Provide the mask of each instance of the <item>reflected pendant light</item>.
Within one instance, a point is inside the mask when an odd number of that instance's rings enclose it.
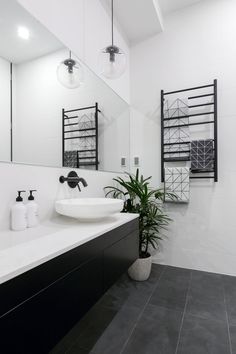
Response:
[[[118,47],[114,45],[114,9],[113,0],[111,0],[111,18],[112,40],[112,44],[101,50],[99,54],[99,65],[100,73],[105,77],[109,79],[116,79],[120,77],[125,71],[126,67],[126,57],[124,52]]]
[[[64,87],[72,89],[77,88],[81,85],[83,76],[83,71],[81,66],[77,60],[72,59],[71,54],[71,50],[69,53],[69,58],[64,60],[58,65],[57,70],[57,76],[58,80]]]

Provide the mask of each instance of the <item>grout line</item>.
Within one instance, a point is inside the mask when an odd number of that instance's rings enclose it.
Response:
[[[205,317],[202,315],[197,314],[189,312],[188,314],[192,317],[204,320],[207,320],[215,322],[219,324],[224,324],[226,323],[227,325],[227,321],[220,320],[220,319]]]
[[[154,287],[153,291],[152,291],[150,296],[144,306],[143,311],[142,309],[141,314],[143,313],[144,309],[145,308],[146,308],[148,301],[149,303],[150,297],[151,297],[153,293],[156,289],[158,285],[158,283],[165,271],[168,266],[164,265],[159,277],[157,280],[157,284]],[[135,329],[140,317],[140,315],[139,315],[130,334],[128,338],[125,342],[125,343],[122,348],[120,354],[122,353],[133,332],[134,330]],[[69,352],[75,344],[77,342],[75,341],[66,349],[65,354],[69,353]],[[103,308],[103,307],[107,309],[111,309],[108,305],[108,307],[104,305],[98,305]],[[91,348],[91,353],[96,353],[92,350]],[[120,310],[121,309],[117,310],[120,311]],[[88,350],[85,348],[84,348],[84,349]],[[82,347],[81,349],[83,349]]]
[[[221,276],[222,278],[224,299],[225,308],[226,318],[227,328],[229,343],[230,354],[232,354],[232,348],[231,339],[230,330],[229,321],[227,308],[226,295],[225,291],[224,280],[222,276]]]
[[[156,286],[154,286],[152,291],[145,304],[137,319],[136,323],[135,323],[133,328],[130,333],[121,350],[120,353],[121,354],[123,353],[129,341],[137,326],[139,321],[143,314],[154,292],[158,286],[159,282],[166,270],[167,266],[164,266],[164,268],[161,273],[158,279]]]
[[[186,300],[183,313],[180,326],[178,338],[176,347],[175,354],[177,354],[179,347],[180,339],[183,326],[184,319],[186,311],[188,301],[188,297],[191,283],[192,279],[192,272],[191,270],[190,276],[187,292],[186,296]]]

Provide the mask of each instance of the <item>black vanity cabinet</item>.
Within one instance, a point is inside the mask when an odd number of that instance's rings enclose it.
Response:
[[[47,262],[7,282],[0,285],[0,353],[19,354],[41,354],[48,353],[56,344],[81,318],[97,301],[103,294],[133,262],[138,256],[138,218],[125,224]]]
[[[104,250],[104,290],[107,290],[118,278],[122,274],[126,271],[128,267],[132,264],[134,260],[138,258],[137,249],[138,251],[139,246],[138,242],[137,231],[131,233],[121,241],[116,242]]]
[[[92,260],[80,268],[70,273],[62,279],[57,281],[16,308],[0,320],[1,336],[4,335],[0,342],[1,353],[48,353],[48,350],[54,346],[70,329],[99,298],[102,294],[102,260],[100,257]]]

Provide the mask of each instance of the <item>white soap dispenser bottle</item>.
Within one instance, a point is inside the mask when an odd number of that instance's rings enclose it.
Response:
[[[28,198],[28,202],[26,206],[27,208],[27,225],[30,229],[30,227],[34,227],[38,225],[38,205],[34,200],[33,192],[36,192],[36,190],[30,190],[30,194]]]
[[[16,199],[16,203],[12,206],[11,211],[11,229],[15,231],[21,231],[26,229],[27,225],[27,212],[26,207],[23,203],[23,199],[20,194],[26,191],[18,191],[18,196]]]

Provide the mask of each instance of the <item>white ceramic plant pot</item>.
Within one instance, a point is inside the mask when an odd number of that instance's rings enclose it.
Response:
[[[152,258],[150,254],[150,256],[146,258],[139,258],[129,267],[128,272],[130,278],[136,281],[144,281],[148,279],[150,275],[151,271],[152,262]]]

